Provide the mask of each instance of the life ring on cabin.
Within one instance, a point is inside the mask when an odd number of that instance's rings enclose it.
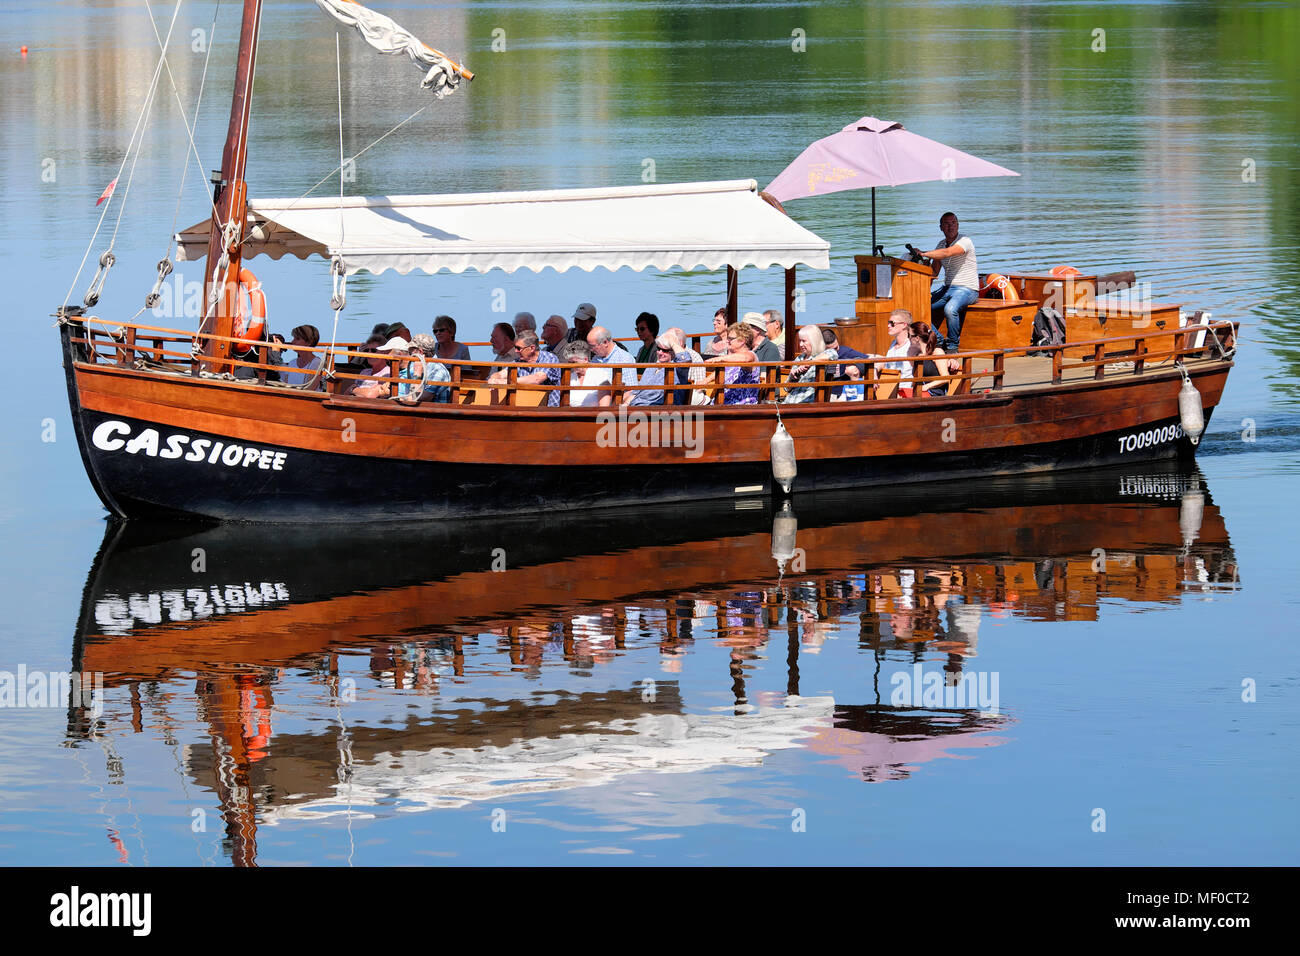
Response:
[[[252,347],[263,340],[266,327],[266,299],[258,279],[247,267],[241,266],[237,279],[237,311],[234,321],[232,336],[246,347]],[[244,301],[244,293],[248,295],[249,310],[245,312]]]
[[[988,298],[999,297],[1007,301],[1019,301],[1019,295],[1010,279],[1002,274],[992,273],[987,276],[985,282],[978,291],[979,296]]]
[[[1081,271],[1071,266],[1057,266],[1050,270],[1052,277],[1061,278],[1077,277],[1082,275]]]

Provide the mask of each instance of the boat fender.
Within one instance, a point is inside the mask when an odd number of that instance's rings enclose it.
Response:
[[[1200,531],[1203,517],[1205,496],[1200,489],[1184,491],[1180,502],[1179,525],[1182,536],[1184,551],[1189,549],[1198,536]]]
[[[791,503],[788,499],[783,502],[781,510],[774,516],[771,535],[772,539],[771,553],[778,566],[779,574],[783,575],[787,562],[795,556],[796,551],[797,519],[791,507]]]
[[[1062,279],[1081,276],[1082,274],[1078,269],[1071,266],[1057,266],[1050,269],[1050,274],[1054,277]]]
[[[1180,421],[1183,429],[1194,446],[1198,445],[1205,426],[1202,402],[1200,393],[1184,372],[1184,380],[1178,396],[1180,417]]]
[[[259,281],[255,275],[246,267],[241,267],[237,279],[240,292],[238,296],[238,310],[234,323],[233,336],[246,346],[250,347],[262,341],[264,336],[266,325],[266,300]],[[251,318],[245,313],[242,292],[248,293]]]
[[[773,476],[785,494],[789,494],[794,480],[797,475],[797,466],[793,439],[779,421],[770,443],[770,450]]]

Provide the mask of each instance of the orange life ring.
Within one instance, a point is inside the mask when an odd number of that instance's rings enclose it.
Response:
[[[237,279],[237,313],[235,317],[232,335],[244,345],[250,347],[262,341],[265,335],[266,323],[266,300],[258,279],[247,267],[241,266]],[[244,310],[243,292],[247,293],[252,317],[251,322]]]
[[[1079,277],[1083,274],[1077,269],[1070,266],[1058,266],[1051,269],[1051,275],[1057,278]]]
[[[992,297],[989,293],[995,293],[1004,300],[1014,302],[1020,299],[1017,291],[1009,278],[1001,274],[994,273],[988,275],[984,284],[978,291],[981,297]]]

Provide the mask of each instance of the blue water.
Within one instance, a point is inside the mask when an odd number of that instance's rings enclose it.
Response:
[[[1054,10],[938,2],[903,11],[853,5],[594,3],[578,21],[557,4],[386,5],[384,9],[432,44],[462,55],[481,78],[415,119],[358,160],[357,193],[438,192],[637,183],[650,157],[661,182],[752,177],[765,186],[805,144],[868,112],[1020,171],[1020,178],[911,186],[878,193],[880,240],[893,249],[934,235],[939,212],[957,208],[985,266],[1133,268],[1167,299],[1242,321],[1239,361],[1197,461],[1211,504],[1197,545],[1221,563],[1209,573],[1167,566],[1183,547],[1176,524],[1181,494],[1136,496],[1134,522],[1109,509],[1094,527],[1061,526],[1050,503],[1025,516],[1027,548],[976,552],[939,529],[898,555],[893,524],[852,526],[860,551],[801,573],[734,570],[771,545],[772,514],[700,516],[655,566],[639,560],[655,536],[544,522],[518,533],[557,550],[531,577],[512,566],[492,592],[489,541],[469,527],[421,573],[420,555],[384,555],[360,578],[285,566],[284,620],[248,613],[183,633],[139,620],[118,634],[95,616],[114,577],[141,583],[138,595],[188,586],[190,549],[154,550],[140,567],[105,543],[105,517],[80,467],[49,313],[89,283],[73,277],[98,219],[94,201],[116,173],[149,82],[156,49],[142,4],[9,4],[0,29],[4,189],[0,191],[0,257],[15,341],[11,410],[0,425],[1,671],[66,672],[86,656],[105,665],[102,715],[85,725],[64,707],[0,707],[0,862],[118,866],[469,863],[1295,864],[1297,853],[1296,477],[1300,464],[1290,303],[1297,299],[1296,16],[1290,9],[1222,4],[1071,6]],[[498,287],[506,312],[564,313],[588,299],[621,335],[642,308],[699,331],[724,294],[721,276],[619,273],[372,277],[353,281],[339,337],[358,337],[380,318],[451,312],[469,342],[486,338]],[[297,196],[338,163],[333,29],[309,4],[267,3],[249,173],[255,195]],[[119,232],[101,316],[127,320],[140,308],[171,231],[204,217],[194,164],[176,211],[187,142],[165,78]],[[356,152],[426,104],[410,64],[373,57],[342,37],[346,151]],[[843,709],[888,705],[893,674],[937,673],[956,656],[968,674],[998,675],[998,708],[917,714],[894,735],[849,728]],[[812,320],[851,311],[851,256],[869,245],[865,194],[791,204],[791,214],[832,243],[832,269],[799,277]],[[951,578],[929,589],[979,613],[978,644],[963,649],[953,631],[909,643],[899,606],[867,612],[871,575]],[[276,329],[330,321],[325,263],[257,262]],[[228,101],[234,4],[223,3],[196,141],[205,171],[217,165]],[[759,627],[752,607],[782,587],[837,587],[852,595],[839,605],[801,596],[795,695],[786,620]],[[172,65],[189,110],[204,66],[191,32],[211,26],[212,4],[183,6]],[[959,593],[980,566],[1031,577],[999,600]],[[255,584],[257,542],[206,571],[214,584]],[[1015,505],[1016,489],[937,512],[956,527]],[[778,305],[781,275],[741,275],[741,309]],[[662,609],[666,600],[692,601],[692,642],[667,643]],[[1091,531],[1118,555],[1104,587],[1090,580]],[[1036,585],[1034,564],[1069,561],[1060,590]],[[233,822],[242,772],[251,773],[253,812]],[[1113,476],[1089,486],[1110,507],[1125,503]],[[543,636],[566,621],[577,634],[572,648]],[[91,249],[92,263],[116,225],[116,204]],[[665,588],[676,567],[700,568],[694,582]],[[1093,28],[1107,28],[1107,53],[1089,51]],[[351,591],[398,612],[371,614]],[[806,31],[807,52],[790,50],[792,29]],[[506,53],[491,51],[496,27],[508,36]],[[174,663],[147,674],[150,651]],[[453,614],[452,596],[482,594]]]

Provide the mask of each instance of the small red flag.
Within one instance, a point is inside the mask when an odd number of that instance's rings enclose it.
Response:
[[[100,205],[112,196],[118,181],[116,177],[108,185],[97,201],[96,206]]]

